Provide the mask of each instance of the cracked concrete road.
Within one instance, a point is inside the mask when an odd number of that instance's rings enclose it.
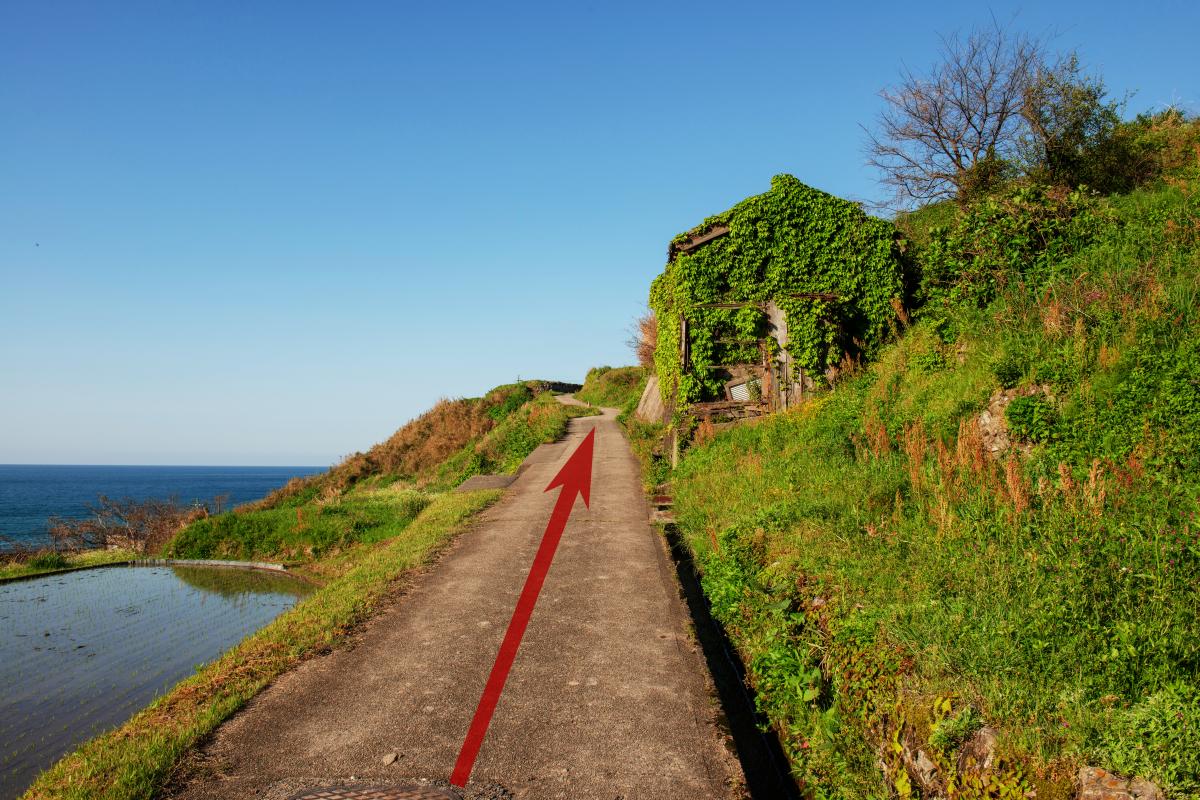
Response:
[[[474,769],[470,787],[499,784],[518,798],[742,798],[741,768],[717,721],[719,712],[663,542],[650,526],[637,465],[611,409],[602,416],[572,419],[567,439],[534,452],[505,496],[460,537],[435,566],[416,578],[408,592],[367,626],[356,646],[310,661],[282,677],[221,728],[191,762],[170,795],[183,798],[287,798],[304,787],[356,780],[383,784],[447,779],[557,496],[543,490],[587,432],[597,427],[590,511],[578,498]],[[400,758],[385,767],[384,755],[393,752]]]

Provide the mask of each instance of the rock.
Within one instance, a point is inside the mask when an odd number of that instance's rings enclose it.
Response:
[[[1143,779],[1129,780],[1100,768],[1092,767],[1082,767],[1079,772],[1079,800],[1163,800],[1162,792],[1156,785]]]
[[[1130,782],[1130,793],[1135,800],[1163,800],[1163,793],[1156,785],[1144,779],[1135,779]]]
[[[985,772],[991,769],[995,760],[995,754],[998,742],[997,731],[992,727],[984,726],[965,742],[960,751],[958,761],[958,771],[965,774],[970,771],[979,772]]]
[[[926,794],[935,794],[938,787],[939,769],[923,750],[918,749],[912,756],[905,750],[906,764],[917,783]]]
[[[1051,399],[1050,387],[1043,385],[1032,385],[1026,387],[996,390],[989,399],[987,408],[978,416],[977,423],[985,451],[994,456],[998,456],[1012,445],[1005,420],[1005,409],[1014,398],[1040,395],[1047,399]],[[1030,446],[1024,445],[1020,449],[1027,452]]]
[[[978,416],[978,426],[985,450],[989,453],[995,455],[1000,453],[1007,449],[1010,445],[1007,429],[1004,419],[1004,409],[1015,395],[1013,390],[999,390],[989,400],[988,407]]]
[[[394,752],[388,752],[383,758],[383,764],[386,766],[390,765],[396,762],[399,758],[398,753]]]

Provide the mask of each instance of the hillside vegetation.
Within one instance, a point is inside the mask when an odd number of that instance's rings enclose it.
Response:
[[[965,205],[941,204],[902,218],[915,322],[873,362],[797,410],[717,433],[701,432],[672,476],[678,527],[697,557],[713,609],[744,657],[761,706],[777,729],[806,795],[817,797],[1067,798],[1074,795],[1077,769],[1084,763],[1155,781],[1172,798],[1200,798],[1200,283],[1200,127],[1168,115],[1161,120],[1173,160],[1162,179],[1128,194],[1105,197],[1021,181]],[[985,725],[997,735],[996,759],[987,770],[963,770],[966,745]],[[935,772],[909,760],[919,749]]]
[[[442,401],[366,452],[353,454],[325,473],[292,481],[263,500],[228,513],[199,520],[182,530],[165,549],[172,557],[274,560],[303,564],[337,554],[355,545],[382,541],[398,535],[438,496],[474,474],[511,473],[537,445],[560,438],[570,417],[595,412],[558,403],[536,382],[500,386],[480,398]]]
[[[578,400],[598,406],[623,409],[636,406],[645,385],[646,370],[640,366],[616,367],[603,366],[590,369],[585,378],[583,388],[574,394]]]

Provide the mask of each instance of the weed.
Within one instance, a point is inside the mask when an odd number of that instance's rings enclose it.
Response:
[[[1053,406],[1043,398],[1035,396],[1013,398],[1005,409],[1005,417],[1009,433],[1023,441],[1034,443],[1044,443],[1052,437],[1057,420],[1057,415]]]
[[[65,568],[69,566],[68,560],[62,553],[54,551],[41,551],[30,557],[26,563],[28,567],[34,570],[52,570]]]
[[[1189,682],[1175,682],[1161,689],[1134,706],[1114,712],[1102,735],[1100,750],[1116,770],[1129,774],[1144,776],[1158,782],[1166,791],[1179,796],[1200,797],[1200,688]]]

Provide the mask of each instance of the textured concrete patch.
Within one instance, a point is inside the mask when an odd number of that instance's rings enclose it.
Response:
[[[459,492],[466,492],[482,490],[507,488],[515,481],[517,476],[513,475],[476,475],[469,478],[457,487],[454,491]]]

